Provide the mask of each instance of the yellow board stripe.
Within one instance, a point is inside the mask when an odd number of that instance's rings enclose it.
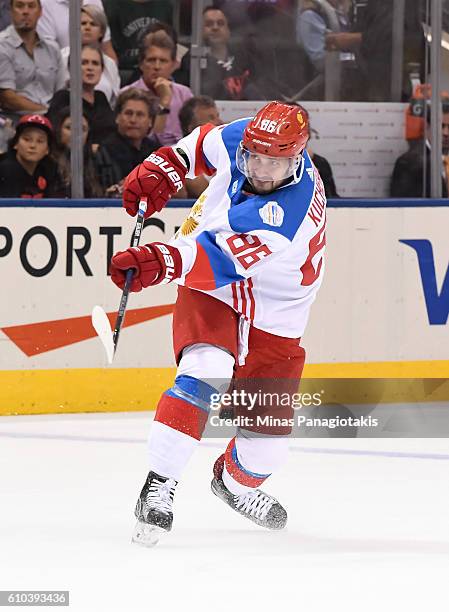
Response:
[[[389,362],[334,363],[312,364],[306,364],[303,375],[307,377],[338,378],[443,378],[449,379],[449,360],[443,361],[438,361],[411,361]]]
[[[175,368],[92,368],[87,369],[33,370],[0,370],[0,415],[23,414],[131,411],[154,410],[161,393],[172,386],[175,374]],[[323,401],[329,402],[333,401],[353,403],[405,401],[449,401],[449,361],[418,361],[414,362],[392,362],[309,364],[305,367],[301,392],[325,386],[326,392]],[[343,380],[336,379],[360,379],[360,384]]]
[[[0,415],[16,414],[65,413],[88,412],[139,411],[154,409],[162,392],[173,384],[175,369],[167,368],[131,369],[101,368],[85,369],[37,370],[9,371],[0,371]]]

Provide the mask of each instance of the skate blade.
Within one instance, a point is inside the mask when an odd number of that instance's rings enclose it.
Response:
[[[160,539],[167,531],[160,527],[139,521],[136,524],[132,537],[132,543],[133,543],[149,548],[156,546]]]

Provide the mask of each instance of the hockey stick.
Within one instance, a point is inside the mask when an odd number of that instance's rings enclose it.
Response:
[[[131,284],[134,272],[132,268],[126,271],[125,281],[113,332],[106,313],[102,307],[97,305],[92,309],[92,324],[105,349],[108,363],[111,364],[116,351],[120,333],[124,318]],[[148,202],[147,198],[142,197],[139,203],[139,208],[135,227],[133,233],[130,246],[135,247],[139,245],[142,230],[144,222],[144,215],[146,211]]]

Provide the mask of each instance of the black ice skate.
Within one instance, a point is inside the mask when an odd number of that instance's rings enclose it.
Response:
[[[162,535],[172,529],[173,516],[172,507],[175,489],[177,483],[174,479],[161,476],[154,472],[150,471],[136,504],[135,515],[138,520],[132,538],[132,542],[140,544],[149,547],[156,545]]]
[[[275,498],[258,489],[242,495],[234,495],[228,490],[223,482],[222,477],[224,462],[224,454],[216,460],[214,467],[214,477],[211,483],[211,488],[213,493],[227,504],[234,510],[260,526],[275,530],[279,530],[284,528],[287,522],[287,512]]]

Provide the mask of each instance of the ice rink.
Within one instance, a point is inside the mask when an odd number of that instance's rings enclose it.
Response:
[[[226,442],[212,438],[203,442],[186,471],[175,498],[174,530],[154,549],[146,549],[129,543],[134,525],[133,507],[147,473],[146,439],[153,413],[2,417],[0,421],[0,462],[1,484],[0,521],[0,590],[70,590],[70,609],[77,612],[142,611],[227,611],[262,612],[276,610],[311,612],[320,611],[447,612],[449,605],[449,439],[338,439],[292,440],[289,464],[263,488],[278,497],[289,512],[288,528],[282,532],[267,532],[234,513],[210,492],[211,466]]]

